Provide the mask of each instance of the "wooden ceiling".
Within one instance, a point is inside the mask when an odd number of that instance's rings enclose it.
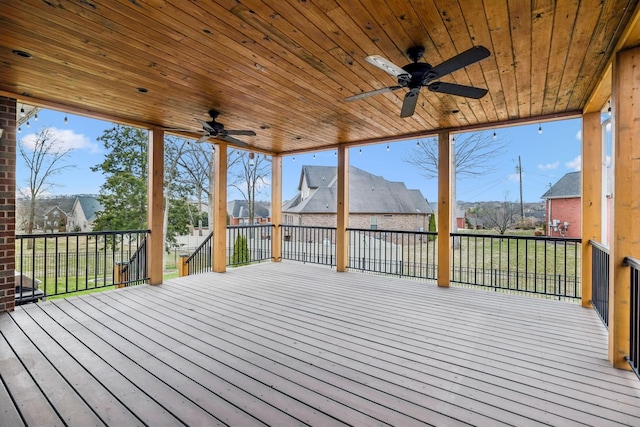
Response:
[[[580,114],[608,67],[616,44],[637,14],[638,0],[408,0],[213,0],[0,0],[0,93],[34,105],[50,107],[130,124],[199,130],[196,118],[207,119],[208,109],[220,110],[219,121],[229,129],[252,129],[258,136],[242,138],[260,151],[282,153],[316,149],[342,143],[359,143],[429,133],[442,128],[455,129]],[[446,76],[441,80],[489,89],[480,101],[422,90],[415,115],[409,118],[398,117],[406,89],[346,103],[344,97],[396,84],[394,78],[363,60],[368,55],[379,54],[401,67],[409,62],[405,49],[415,45],[425,46],[425,60],[434,66],[477,44],[490,50],[491,57]],[[30,54],[29,60],[14,53],[21,50]]]

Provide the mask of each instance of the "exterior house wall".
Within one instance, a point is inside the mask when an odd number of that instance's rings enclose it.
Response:
[[[428,231],[429,214],[371,214],[351,213],[349,216],[349,228],[372,229],[372,220],[377,224],[376,229],[381,230],[410,231]],[[323,213],[310,213],[308,214],[286,214],[292,217],[291,225],[298,225],[328,227],[336,227],[336,215],[333,213],[321,214]]]
[[[3,201],[0,211],[0,313],[13,310],[15,305],[15,231],[16,219],[15,215],[16,205],[15,193],[16,189],[16,109],[17,105],[16,100],[0,96],[0,127],[3,131],[3,135],[0,139],[0,197]]]
[[[547,236],[552,237],[560,237],[581,238],[581,200],[578,196],[571,198],[548,199],[546,205],[547,232]],[[554,231],[550,225],[555,219],[559,220],[561,224],[568,221],[569,225],[568,231],[564,237],[560,231]]]

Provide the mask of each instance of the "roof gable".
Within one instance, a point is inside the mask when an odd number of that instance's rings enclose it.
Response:
[[[571,172],[566,174],[562,177],[546,192],[540,197],[544,199],[563,198],[570,198],[581,197],[581,171],[576,172]]]

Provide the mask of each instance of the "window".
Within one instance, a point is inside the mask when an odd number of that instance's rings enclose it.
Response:
[[[377,217],[371,217],[370,220],[370,229],[375,230],[377,230],[378,226],[378,222]]]

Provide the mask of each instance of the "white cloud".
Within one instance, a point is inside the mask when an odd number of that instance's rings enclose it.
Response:
[[[53,127],[48,128],[52,138],[56,141],[55,148],[61,151],[64,149],[85,149],[92,153],[100,151],[99,146],[89,138],[82,134],[75,133],[73,130],[67,129],[60,129]],[[22,143],[31,150],[34,148],[37,135],[35,132],[27,135],[22,139]]]
[[[565,163],[565,166],[576,171],[580,171],[581,169],[581,155],[579,155],[570,161]]]
[[[538,165],[538,169],[543,170],[554,170],[558,168],[559,166],[559,161],[556,161],[556,162],[544,164],[540,164]]]
[[[581,140],[582,138],[582,132],[580,129],[576,134],[576,139]]]
[[[513,173],[506,176],[509,181],[515,182],[519,182],[520,178],[520,174],[518,173]],[[522,174],[523,178],[524,180],[524,174]]]

